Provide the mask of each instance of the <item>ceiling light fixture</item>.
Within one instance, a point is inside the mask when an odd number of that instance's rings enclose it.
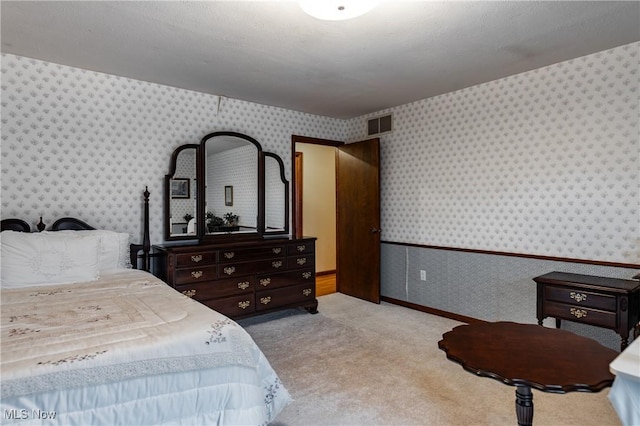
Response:
[[[318,19],[325,20],[344,20],[354,18],[364,14],[375,8],[380,1],[356,0],[304,0],[299,2],[300,7],[308,14]]]

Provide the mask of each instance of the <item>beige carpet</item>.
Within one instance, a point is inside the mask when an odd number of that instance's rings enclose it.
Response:
[[[515,388],[465,371],[459,364],[449,361],[437,345],[443,333],[460,324],[455,321],[384,303],[377,305],[337,293],[319,297],[319,314],[311,315],[303,311],[291,310],[240,321],[261,348],[295,400],[276,420],[277,425],[515,425]],[[534,390],[534,425],[621,425],[607,397],[609,388],[599,393],[550,394]]]

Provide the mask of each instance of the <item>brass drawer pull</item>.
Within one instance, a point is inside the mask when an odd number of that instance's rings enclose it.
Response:
[[[272,263],[272,267],[277,268],[275,269],[282,267],[283,262],[281,261],[273,261]]]
[[[312,273],[310,272],[304,272],[303,271],[302,276],[305,279],[309,279],[312,275]]]
[[[587,295],[585,294],[573,292],[571,292],[570,295],[570,297],[579,303],[586,300],[587,299]]]
[[[571,308],[570,311],[570,313],[579,319],[587,316],[587,311],[581,309]]]
[[[280,254],[282,250],[281,248],[277,247],[276,248],[272,248],[272,252],[275,254]]]
[[[191,274],[192,277],[197,279],[203,276],[203,271],[192,271]]]
[[[228,259],[232,259],[235,255],[235,253],[233,252],[225,252],[224,255],[225,258]]]
[[[266,287],[267,286],[271,283],[271,278],[264,278],[259,280],[261,285]]]
[[[192,255],[191,258],[192,262],[196,263],[200,262],[203,258],[203,256],[201,255]]]
[[[298,251],[301,252],[305,251],[306,247],[306,245],[298,245],[297,248]]]
[[[251,305],[250,301],[240,301],[242,302],[238,302],[238,307],[244,310],[245,309]]]
[[[306,263],[307,259],[305,258],[298,258],[296,262],[299,265],[304,265]]]
[[[196,291],[195,289],[190,289],[192,290],[186,290],[181,293],[190,298],[193,298],[194,295],[195,297]]]
[[[235,267],[231,266],[229,267],[225,267],[223,270],[224,273],[230,276],[231,275],[235,272]]]
[[[260,300],[262,304],[266,305],[267,304],[271,302],[271,297],[262,297]]]
[[[250,285],[251,284],[247,281],[242,281],[244,282],[239,282],[237,286],[238,286],[239,289],[243,290],[247,289]]]
[[[305,297],[307,297],[312,293],[312,289],[311,289],[307,288],[309,289],[304,289],[302,292]]]

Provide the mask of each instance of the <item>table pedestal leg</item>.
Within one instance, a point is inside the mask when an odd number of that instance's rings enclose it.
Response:
[[[533,395],[529,386],[523,385],[518,385],[516,388],[516,402],[515,400],[516,413],[518,425],[523,426],[531,426],[534,412]]]

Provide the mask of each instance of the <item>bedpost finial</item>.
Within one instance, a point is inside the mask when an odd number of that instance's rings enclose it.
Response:
[[[39,232],[43,232],[46,227],[42,220],[42,216],[40,216],[40,219],[36,226]]]
[[[143,194],[145,198],[145,201],[148,201],[150,193],[147,186],[145,186],[145,190]]]

